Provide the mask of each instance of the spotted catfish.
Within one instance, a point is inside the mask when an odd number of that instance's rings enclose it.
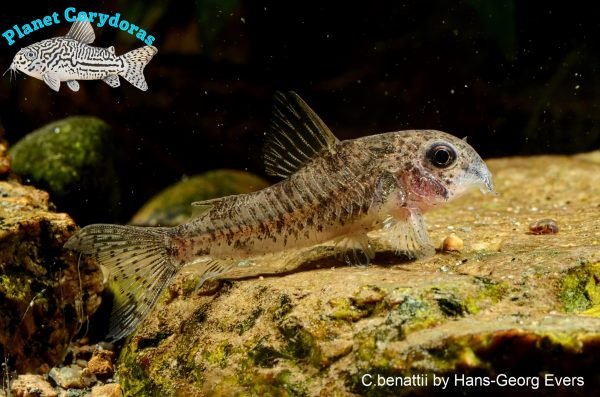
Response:
[[[267,173],[287,178],[277,184],[256,192],[195,203],[202,211],[196,219],[174,228],[155,228],[98,224],[86,226],[67,242],[66,247],[94,257],[113,272],[119,284],[109,337],[116,339],[126,336],[149,313],[160,292],[182,268],[191,263],[200,263],[204,273],[201,281],[222,275],[244,260],[288,249],[307,247],[335,240],[343,258],[351,265],[366,265],[374,256],[368,237],[369,231],[384,228],[390,244],[399,252],[414,258],[431,255],[435,252],[428,236],[421,212],[447,202],[474,185],[493,193],[490,171],[480,157],[467,142],[441,131],[415,130],[379,134],[341,142],[297,94],[293,93],[276,94],[276,105],[265,148],[265,162]]]
[[[66,81],[67,86],[73,91],[79,91],[79,80],[96,80],[100,79],[112,87],[120,87],[119,75],[139,89],[145,92],[148,88],[143,72],[145,67],[157,52],[156,48],[152,46],[145,46],[129,52],[120,56],[116,56],[114,47],[104,48],[89,46],[95,39],[95,34],[89,21],[76,21],[72,26],[66,36],[44,40],[21,49],[15,56],[8,70],[14,73],[19,71],[38,79],[43,80],[53,91],[59,91],[61,82]]]

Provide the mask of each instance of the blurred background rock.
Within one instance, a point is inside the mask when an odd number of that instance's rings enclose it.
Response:
[[[13,144],[29,132],[55,120],[78,114],[101,117],[114,131],[118,176],[122,187],[120,221],[126,222],[148,198],[184,177],[219,168],[240,169],[263,175],[260,152],[275,90],[297,90],[342,140],[379,132],[406,129],[440,129],[468,138],[484,157],[542,153],[574,153],[600,147],[600,97],[597,6],[585,4],[481,0],[455,1],[373,1],[350,5],[345,2],[272,2],[237,0],[127,0],[81,2],[56,1],[49,5],[14,4],[0,13],[0,31],[58,11],[63,23],[30,34],[9,47],[3,39],[0,49],[0,65],[7,68],[18,49],[38,41],[67,33],[69,26],[61,15],[65,8],[119,14],[154,35],[159,52],[145,71],[151,89],[143,93],[125,82],[116,90],[99,81],[83,82],[79,93],[70,92],[65,86],[57,95],[39,80],[21,75],[12,83],[7,75],[0,81],[0,129],[6,130],[6,138]],[[118,55],[144,44],[135,37],[111,27],[97,28],[95,46],[115,46]]]

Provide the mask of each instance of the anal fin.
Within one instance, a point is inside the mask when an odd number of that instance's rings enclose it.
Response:
[[[118,75],[110,75],[112,76],[108,76],[101,81],[103,81],[110,86],[114,88],[115,88],[120,86],[120,80]]]
[[[69,88],[70,89],[74,92],[78,92],[80,88],[80,87],[79,83],[75,80],[70,80],[66,82],[66,83]]]
[[[431,256],[435,254],[435,250],[428,236],[426,226],[423,220],[421,213],[415,210],[406,209],[393,217],[391,216],[384,221],[384,229],[387,241],[398,254],[404,254],[411,258],[417,259]]]
[[[337,257],[351,266],[366,266],[371,262],[375,255],[375,253],[366,234],[362,233],[360,234],[355,234],[344,236],[337,242],[336,247],[338,251]]]

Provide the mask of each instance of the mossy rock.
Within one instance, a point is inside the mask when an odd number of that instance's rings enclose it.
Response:
[[[242,171],[224,169],[211,171],[184,179],[165,189],[152,198],[135,214],[130,223],[135,225],[156,226],[174,226],[189,220],[193,215],[192,202],[206,200],[231,195],[249,193],[267,187],[268,183],[255,175]]]
[[[46,372],[51,366],[61,363],[66,354],[70,341],[99,306],[103,287],[102,272],[95,262],[63,251],[63,245],[78,228],[68,215],[49,211],[48,193],[13,182],[0,181],[0,355],[3,359],[0,375],[6,380],[6,371],[29,372]]]
[[[116,220],[120,191],[114,165],[114,153],[111,130],[108,124],[97,118],[86,116],[74,116],[50,123],[28,134],[15,144],[9,151],[12,161],[12,170],[26,182],[49,192],[51,200],[61,210],[68,211],[81,224],[103,221]]]

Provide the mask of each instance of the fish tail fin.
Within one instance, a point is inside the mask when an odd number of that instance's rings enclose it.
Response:
[[[93,224],[85,227],[67,241],[64,247],[95,257],[98,263],[108,268],[114,281],[113,287],[114,299],[109,329],[108,338],[116,341],[130,334],[136,327],[150,312],[163,290],[171,281],[179,269],[175,257],[177,250],[171,237],[170,228],[160,228],[125,226],[105,224]]]
[[[147,90],[148,86],[143,73],[145,67],[157,52],[157,48],[153,46],[145,46],[131,51],[124,54],[119,57],[124,61],[124,68],[120,75],[126,80],[137,88],[143,91]]]

